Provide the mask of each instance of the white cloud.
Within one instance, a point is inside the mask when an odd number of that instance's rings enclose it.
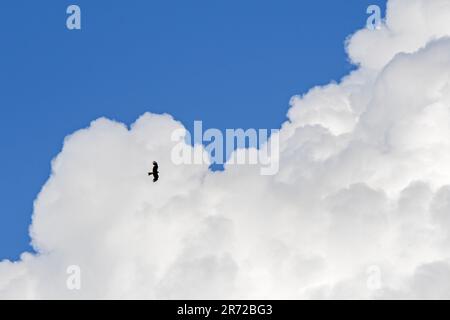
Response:
[[[67,138],[62,151],[53,162],[51,176],[36,199],[31,234],[37,255],[24,253],[18,262],[0,262],[0,298],[450,298],[450,288],[446,285],[450,276],[450,102],[450,38],[450,0],[389,0],[386,23],[379,31],[360,30],[348,40],[349,57],[360,67],[338,83],[314,88],[306,95],[292,98],[289,118],[280,131],[280,172],[274,176],[261,176],[257,167],[228,165],[225,172],[210,172],[206,165],[174,165],[171,161],[171,132],[183,126],[167,115],[144,114],[129,130],[124,125],[105,119],[98,120]],[[82,290],[73,292],[66,288],[66,268],[71,265],[80,265],[82,273]],[[145,174],[155,158],[160,164],[161,179],[155,185]],[[368,285],[368,270],[379,270],[380,288],[375,290]]]

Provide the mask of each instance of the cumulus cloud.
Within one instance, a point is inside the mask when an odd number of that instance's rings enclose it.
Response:
[[[0,298],[77,298],[272,298],[339,298],[450,298],[450,148],[450,37],[450,0],[389,0],[385,22],[378,31],[361,29],[347,40],[348,55],[358,68],[339,82],[313,88],[305,95],[292,98],[288,117],[279,134],[280,143],[279,174],[263,177],[256,166],[226,165],[225,172],[210,172],[207,165],[176,165],[171,162],[172,132],[184,127],[168,115],[145,114],[130,127],[107,119],[97,120],[66,138],[63,149],[52,163],[52,174],[36,199],[30,231],[36,254],[24,253],[18,262],[0,262]],[[66,269],[70,264],[81,267],[81,290],[68,290]],[[161,178],[155,185],[145,175],[154,158],[160,162]]]

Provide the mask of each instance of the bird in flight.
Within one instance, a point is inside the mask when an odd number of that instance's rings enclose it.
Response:
[[[159,178],[158,165],[156,161],[153,161],[153,167],[152,172],[149,172],[148,175],[153,175],[153,182],[156,182]]]

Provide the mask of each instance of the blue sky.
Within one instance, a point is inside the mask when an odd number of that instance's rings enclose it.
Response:
[[[69,1],[1,0],[0,5],[0,109],[2,121],[0,136],[2,149],[0,191],[3,196],[0,205],[0,258],[17,259],[21,252],[30,250],[28,229],[31,219],[33,201],[49,175],[51,159],[61,150],[63,140],[66,135],[89,124],[94,119],[104,116],[129,124],[144,112],[169,113],[192,129],[193,120],[202,120],[205,128],[278,128],[285,119],[291,95],[304,93],[313,86],[339,79],[353,68],[347,61],[344,48],[344,39],[357,29],[363,27],[368,16],[365,11],[369,4],[379,4],[384,12],[384,0],[321,0],[311,1],[289,0],[205,0],[97,1],[75,0]],[[82,31],[70,31],[65,28],[66,9],[69,4],[78,4],[82,10]]]

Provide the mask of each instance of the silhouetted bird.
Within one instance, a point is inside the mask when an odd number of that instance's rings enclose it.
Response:
[[[148,175],[153,175],[153,182],[156,182],[159,178],[158,165],[156,161],[153,161],[153,167],[152,172],[149,172]]]

